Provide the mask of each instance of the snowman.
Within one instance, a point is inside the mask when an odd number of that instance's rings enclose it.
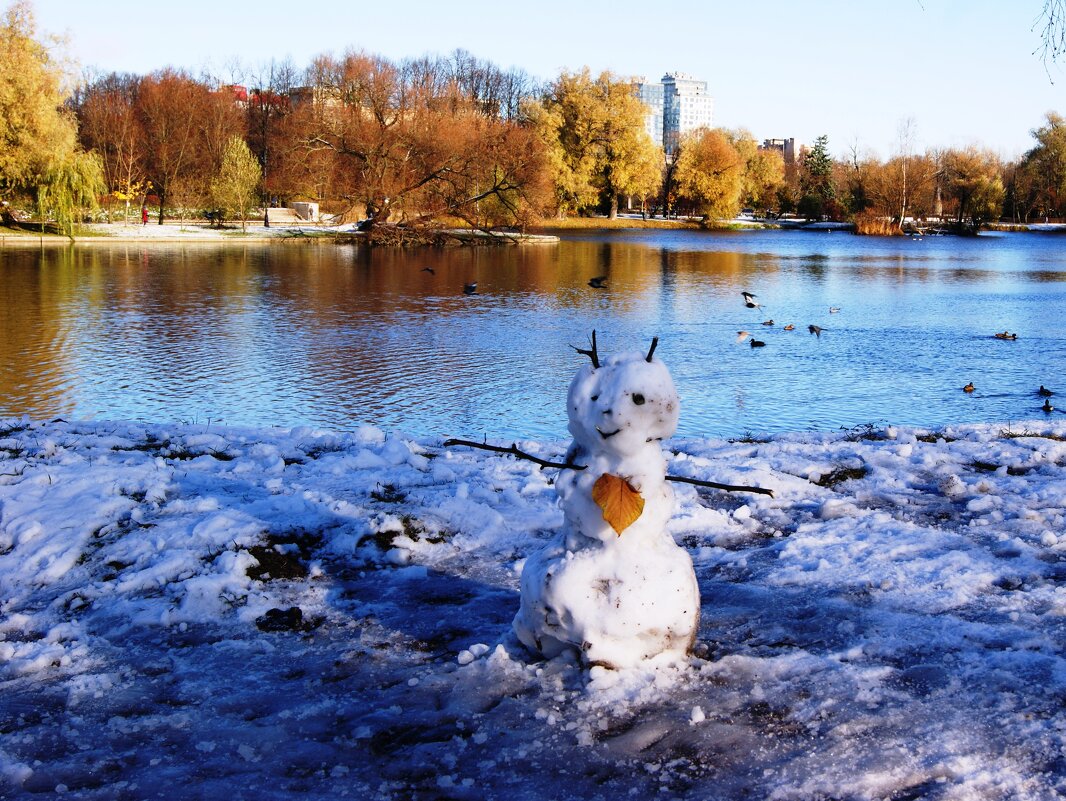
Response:
[[[699,623],[700,597],[691,559],[665,529],[673,510],[673,492],[665,481],[666,463],[659,442],[676,431],[680,402],[667,367],[654,354],[657,339],[646,356],[638,352],[615,355],[600,362],[593,333],[591,350],[579,350],[592,359],[574,376],[568,392],[568,429],[574,438],[565,460],[576,468],[561,470],[556,483],[565,523],[551,543],[527,559],[521,575],[521,604],[513,624],[517,636],[526,647],[549,659],[566,651],[576,652],[585,664],[625,669],[660,654],[684,655],[694,643]]]

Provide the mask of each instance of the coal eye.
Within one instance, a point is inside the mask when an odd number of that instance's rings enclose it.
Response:
[[[635,405],[642,405],[645,403],[645,399],[643,395],[639,393],[635,393],[632,395],[632,399]]]

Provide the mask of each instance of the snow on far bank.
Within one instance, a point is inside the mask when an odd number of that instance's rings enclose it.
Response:
[[[703,601],[696,653],[623,671],[581,670],[567,657],[538,662],[511,632],[521,565],[562,523],[550,471],[520,461],[365,427],[349,432],[103,422],[0,422],[0,797],[281,799],[339,797],[394,799],[690,798],[695,799],[1046,799],[1066,792],[1066,642],[1066,424],[1055,418],[1025,423],[779,436],[767,441],[673,440],[666,443],[670,474],[773,488],[776,497],[730,494],[678,484],[670,533],[692,555]],[[518,446],[545,458],[560,459],[565,442],[524,442]]]

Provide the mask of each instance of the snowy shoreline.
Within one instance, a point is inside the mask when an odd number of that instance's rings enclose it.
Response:
[[[7,419],[0,426],[0,797],[58,793],[84,799],[325,797],[498,799],[647,797],[812,799],[823,798],[1043,799],[1066,792],[1066,423],[1052,420],[947,427],[933,432],[905,427],[777,436],[763,441],[670,439],[666,444],[670,474],[772,488],[775,498],[678,486],[670,532],[694,560],[702,598],[701,626],[694,655],[624,671],[582,670],[567,658],[537,662],[511,633],[521,563],[561,525],[551,468],[364,426],[354,431]],[[558,460],[566,442],[518,442],[524,451]]]

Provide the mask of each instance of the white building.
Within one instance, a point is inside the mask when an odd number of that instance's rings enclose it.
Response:
[[[713,98],[708,94],[707,83],[682,73],[667,73],[662,80],[664,91],[663,126],[663,145],[668,156],[676,153],[682,135],[701,127],[713,127]]]
[[[659,83],[653,83],[645,79],[634,84],[635,94],[650,108],[644,123],[653,141],[664,149],[669,156],[675,154],[683,134],[701,127],[713,127],[713,98],[708,94],[707,83],[682,73],[667,73]]]

